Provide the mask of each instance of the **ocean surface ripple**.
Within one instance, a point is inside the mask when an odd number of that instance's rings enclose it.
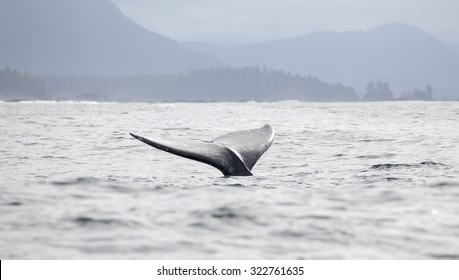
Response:
[[[288,101],[273,103],[158,103],[32,102],[0,103],[0,259],[455,259],[459,259],[459,102],[312,103]],[[259,127],[270,123],[276,131],[274,143],[253,169],[254,177],[224,177],[217,169],[154,149],[130,137],[129,132],[148,137],[183,137],[207,140],[235,130]]]

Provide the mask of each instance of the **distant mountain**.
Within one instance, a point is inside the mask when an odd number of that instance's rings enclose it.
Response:
[[[158,34],[146,30],[125,17],[114,4],[107,0],[0,0],[0,68],[9,67],[44,74],[87,74],[110,75],[146,73],[170,73],[225,65],[221,61],[214,57],[190,50],[181,46],[176,42]]]
[[[349,32],[317,32],[293,38],[240,46],[226,51],[209,52],[210,46],[195,44],[188,47],[217,55],[231,65],[239,67],[247,65],[264,65],[271,68],[288,71],[306,76],[311,75],[330,82],[339,82],[352,85],[362,93],[369,81],[388,81],[395,92],[400,92],[418,87],[423,88],[428,84],[433,87],[434,95],[437,99],[449,98],[457,99],[459,95],[459,55],[428,33],[416,27],[405,24],[388,24],[367,31]]]

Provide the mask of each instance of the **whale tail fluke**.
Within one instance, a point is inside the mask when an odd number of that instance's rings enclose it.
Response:
[[[146,144],[167,152],[183,157],[210,165],[220,170],[226,176],[248,176],[252,175],[251,171],[253,167],[266,150],[270,147],[274,138],[274,129],[268,124],[260,128],[231,132],[216,138],[211,141],[206,141],[182,139],[170,139],[152,140],[130,133],[130,135]]]

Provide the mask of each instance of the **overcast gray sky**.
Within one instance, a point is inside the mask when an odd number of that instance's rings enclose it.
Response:
[[[335,31],[366,30],[385,23],[399,22],[413,24],[435,35],[444,41],[451,42],[459,42],[459,0],[308,0],[112,0],[126,15],[146,28],[180,41],[201,41],[217,43],[246,43],[285,38],[315,31],[321,31],[330,30]]]

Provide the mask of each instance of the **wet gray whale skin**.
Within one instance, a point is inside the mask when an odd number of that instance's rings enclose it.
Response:
[[[178,138],[176,139],[170,139],[152,140],[130,133],[130,135],[146,144],[167,152],[183,157],[210,165],[220,170],[226,176],[251,176],[253,167],[266,150],[271,146],[274,138],[274,130],[269,124],[265,124],[262,128],[236,131],[225,134],[210,141],[192,140]]]

